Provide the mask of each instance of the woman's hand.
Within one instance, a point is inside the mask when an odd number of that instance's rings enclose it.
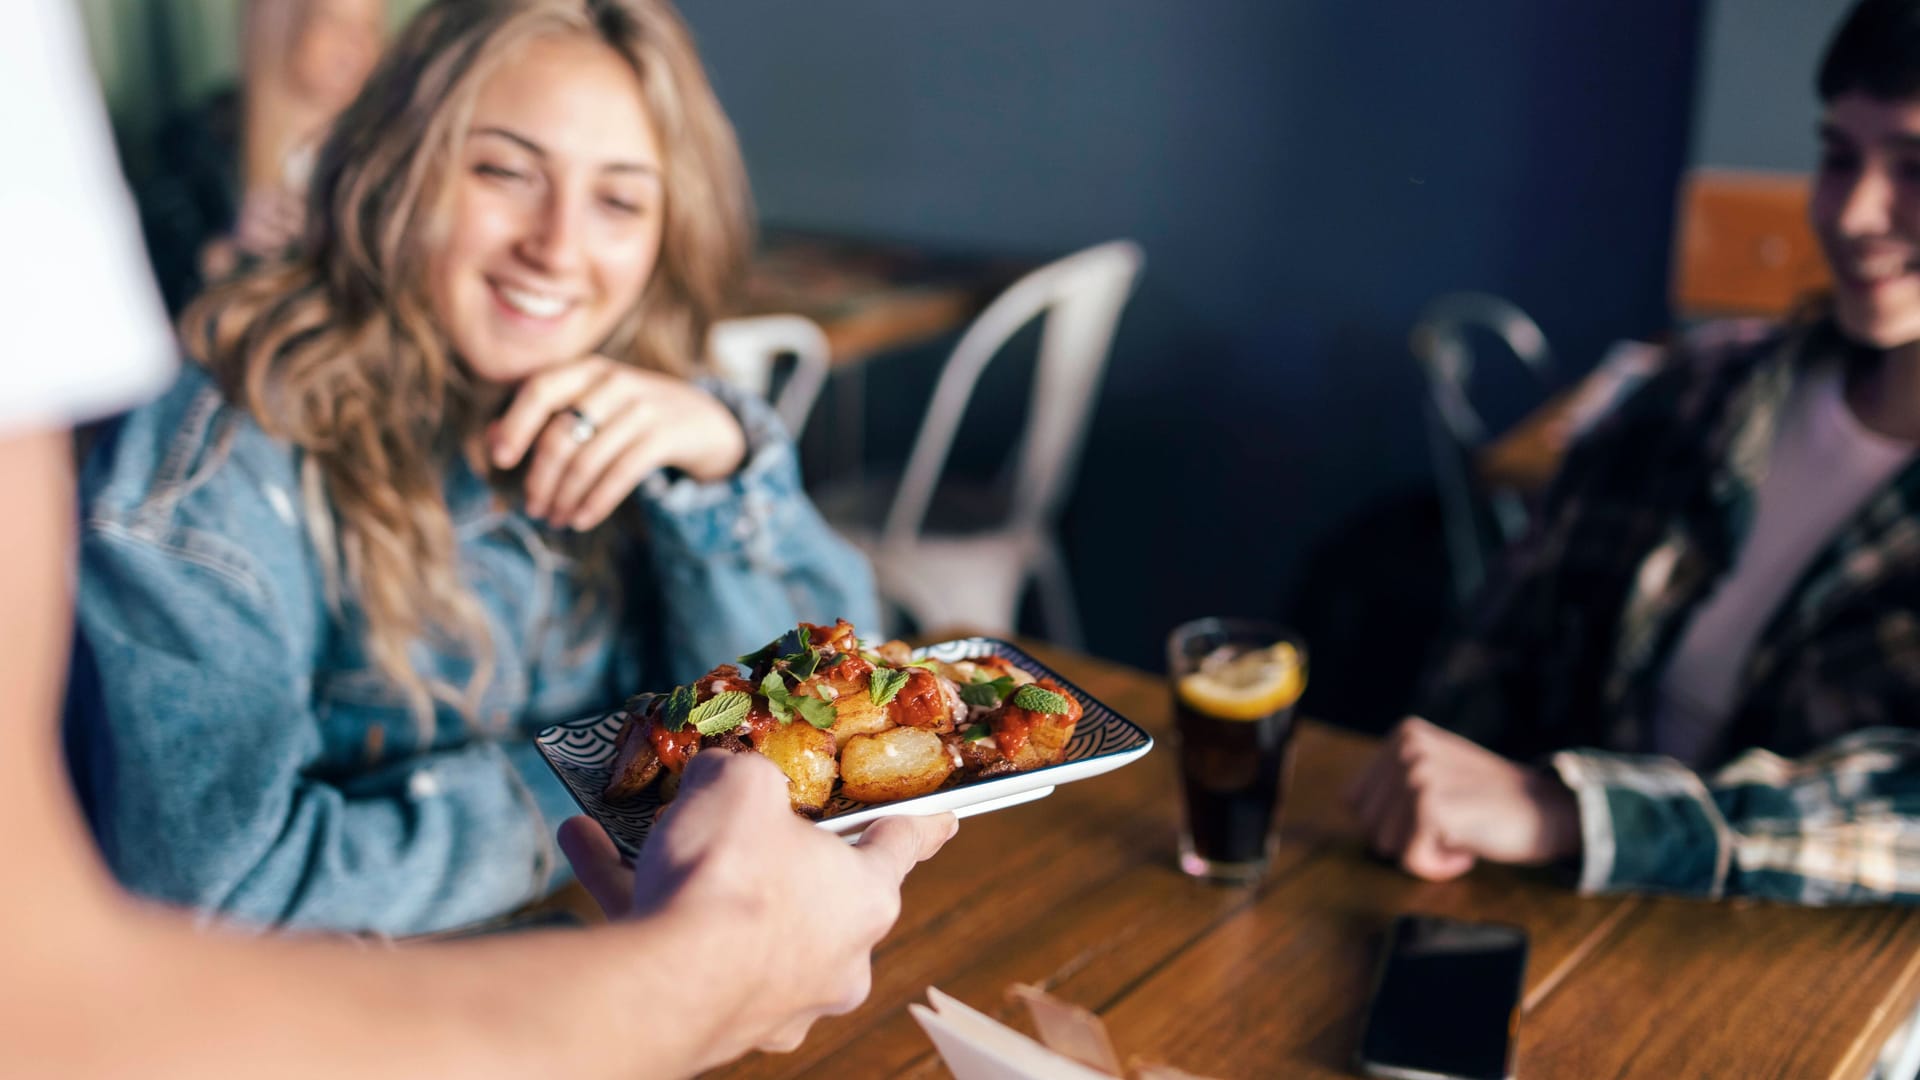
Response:
[[[1579,812],[1572,793],[1550,772],[1517,764],[1460,736],[1414,716],[1400,723],[1348,793],[1348,799],[1375,851],[1397,861],[1412,874],[1431,880],[1447,880],[1464,874],[1480,859],[1501,863],[1542,865],[1580,852]]]
[[[525,480],[526,512],[558,526],[586,531],[602,522],[654,471],[672,466],[705,483],[732,476],[747,456],[746,436],[731,411],[711,395],[683,379],[622,364],[597,355],[540,372],[520,385],[508,410],[489,430],[488,453],[494,467],[511,470],[532,454]]]

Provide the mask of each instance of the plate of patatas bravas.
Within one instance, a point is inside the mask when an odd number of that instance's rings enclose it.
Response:
[[[658,812],[672,801],[685,763],[698,752],[760,753],[786,774],[793,811],[845,836],[884,816],[952,812],[964,816],[1043,798],[1057,785],[1105,773],[1140,758],[1154,745],[1150,735],[1011,643],[990,637],[963,638],[914,649],[899,641],[866,643],[844,619],[831,627],[803,623],[761,649],[717,666],[691,684],[636,695],[619,710],[547,728],[536,737],[540,751],[585,812],[600,822],[629,855],[642,847]]]

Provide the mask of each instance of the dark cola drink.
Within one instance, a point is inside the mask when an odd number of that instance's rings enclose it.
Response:
[[[1275,625],[1249,620],[1205,619],[1181,626],[1169,637],[1169,667],[1179,748],[1184,812],[1179,865],[1188,874],[1215,880],[1243,882],[1259,879],[1270,861],[1277,842],[1275,820],[1281,794],[1286,746],[1292,729],[1293,707],[1305,685],[1305,654],[1300,642]]]
[[[1189,845],[1200,864],[1188,870],[1207,876],[1232,876],[1232,867],[1242,867],[1248,876],[1256,876],[1272,853],[1275,818],[1282,786],[1284,752],[1292,724],[1290,708],[1253,720],[1224,719],[1204,713],[1176,699],[1176,715]]]

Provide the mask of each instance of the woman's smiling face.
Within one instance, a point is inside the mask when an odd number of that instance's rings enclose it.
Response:
[[[644,103],[639,78],[617,51],[585,37],[556,36],[536,39],[502,62],[480,88],[463,144],[448,179],[450,219],[428,262],[432,309],[455,352],[475,376],[490,384],[514,384],[543,369],[594,353],[637,304],[653,271],[660,247],[665,197],[659,140]]]

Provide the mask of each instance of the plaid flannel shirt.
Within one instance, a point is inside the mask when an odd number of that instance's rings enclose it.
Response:
[[[1572,451],[1530,534],[1510,550],[1461,637],[1444,652],[1427,689],[1425,715],[1511,757],[1547,759],[1577,797],[1584,843],[1579,882],[1584,891],[1659,891],[1705,896],[1749,895],[1809,904],[1920,899],[1920,463],[1911,464],[1864,504],[1802,572],[1761,633],[1743,669],[1721,757],[1702,773],[1652,752],[1651,724],[1660,676],[1690,617],[1733,565],[1746,535],[1780,415],[1797,378],[1818,365],[1874,362],[1845,343],[1828,319],[1809,319],[1761,334],[1749,324],[1711,327],[1683,342],[1663,369]]]

